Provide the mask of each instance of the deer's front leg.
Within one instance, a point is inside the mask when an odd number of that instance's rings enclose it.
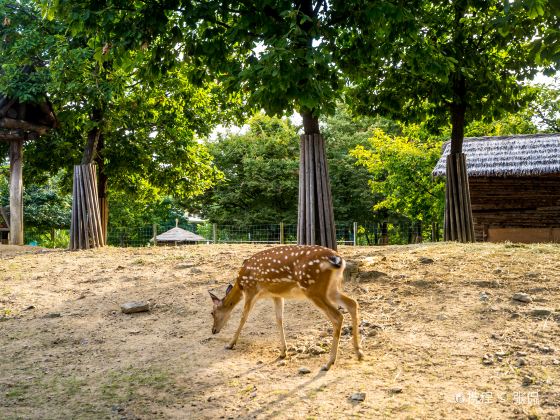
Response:
[[[243,310],[238,328],[229,344],[224,348],[229,349],[233,349],[237,341],[241,331],[255,302],[255,295],[251,295],[245,294],[245,301]]]
[[[273,298],[275,307],[276,319],[280,335],[281,346],[280,351],[281,351],[280,358],[286,358],[286,352],[287,348],[285,338],[283,324],[283,317],[284,299],[280,297]]]

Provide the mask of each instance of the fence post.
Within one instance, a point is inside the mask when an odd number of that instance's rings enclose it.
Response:
[[[154,246],[157,246],[157,224],[154,223],[153,226],[153,240]]]
[[[280,222],[280,236],[279,241],[280,239],[280,244],[284,244],[285,240],[284,233],[284,223],[282,222]]]
[[[353,222],[353,246],[356,246],[357,244],[357,228],[358,230],[357,222]]]
[[[212,224],[212,231],[213,243],[216,244],[217,242],[217,226],[214,222],[214,224]]]

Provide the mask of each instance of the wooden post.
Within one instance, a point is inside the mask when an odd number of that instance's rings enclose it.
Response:
[[[284,226],[284,222],[280,222],[279,229],[279,238],[280,244],[284,244],[285,243]]]
[[[23,245],[24,240],[23,231],[23,182],[22,178],[23,158],[23,139],[10,140],[9,152],[10,164],[10,237],[9,244],[14,245]]]
[[[153,240],[154,246],[157,246],[157,224],[154,223],[153,226]]]
[[[74,166],[73,191],[72,216],[71,220],[70,249],[88,249],[91,247],[98,247],[106,245],[103,231],[98,198],[96,172],[95,165],[91,164],[85,164]]]
[[[353,246],[356,246],[357,244],[357,228],[358,230],[357,222],[353,222]]]
[[[446,241],[474,242],[474,225],[472,215],[471,202],[469,188],[468,176],[466,168],[466,156],[462,153],[457,154],[451,154],[447,156],[446,165],[446,200],[444,222],[444,235]]]
[[[213,243],[216,244],[217,242],[217,226],[214,222],[214,224],[212,224],[212,231]]]
[[[298,233],[297,238],[299,244],[318,244],[336,250],[336,232],[335,228],[327,160],[325,150],[325,142],[321,135],[317,134],[304,135],[300,136],[300,162],[298,212]]]

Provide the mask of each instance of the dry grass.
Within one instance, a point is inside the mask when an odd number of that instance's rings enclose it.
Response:
[[[231,323],[218,336],[212,336],[208,287],[222,294],[243,260],[264,246],[198,246],[178,248],[127,249],[109,248],[94,251],[37,253],[35,249],[0,246],[0,418],[193,418],[239,417],[342,418],[346,417],[383,418],[554,418],[560,411],[560,349],[556,348],[560,329],[560,247],[556,245],[472,244],[446,244],[401,247],[343,248],[339,251],[359,268],[359,274],[346,284],[346,290],[359,300],[365,322],[363,341],[367,359],[360,363],[354,358],[349,335],[343,336],[337,365],[328,373],[318,371],[327,354],[314,355],[312,349],[329,347],[328,321],[306,301],[293,301],[286,304],[286,329],[291,358],[284,363],[276,361],[278,341],[271,302],[258,302],[234,352],[223,348],[237,324],[238,308]],[[118,304],[132,300],[150,300],[151,313],[123,315]],[[510,300],[514,292],[528,292],[535,300],[526,305]],[[354,392],[366,392],[366,400],[358,404],[349,398]],[[550,315],[535,317],[531,312],[536,308],[550,309]],[[297,374],[300,366],[310,367],[311,375]],[[482,364],[484,354],[491,354],[493,364]],[[421,262],[422,257],[434,260],[430,263]]]

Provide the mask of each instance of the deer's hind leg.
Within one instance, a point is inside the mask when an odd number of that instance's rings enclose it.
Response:
[[[308,295],[309,299],[327,315],[333,326],[333,339],[331,347],[329,362],[321,368],[323,370],[329,370],[331,366],[335,363],[337,357],[338,347],[341,331],[343,316],[334,304],[324,295]]]
[[[355,352],[357,356],[358,360],[362,360],[364,355],[361,346],[361,342],[359,330],[359,306],[357,302],[352,298],[337,290],[335,295],[331,298],[342,306],[350,313],[352,321],[353,339],[353,344]]]
[[[273,299],[275,307],[276,319],[280,335],[281,346],[280,351],[281,351],[280,358],[285,358],[287,349],[283,325],[283,317],[284,299],[280,297],[274,297]]]

